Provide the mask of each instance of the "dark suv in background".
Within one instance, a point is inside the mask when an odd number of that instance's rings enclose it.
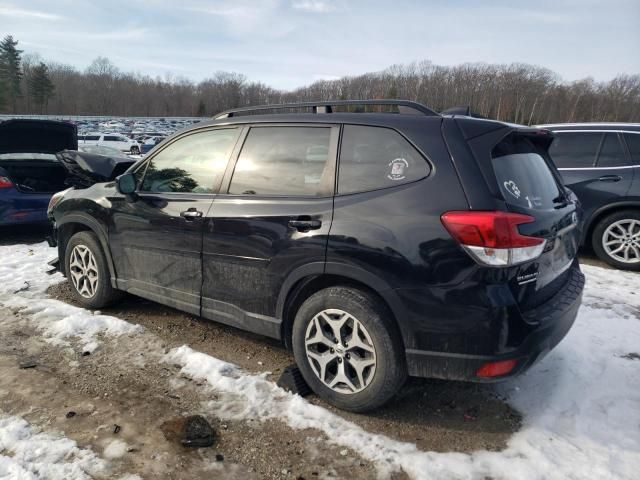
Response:
[[[292,348],[302,375],[316,393],[340,408],[362,411],[379,406],[391,398],[409,375],[473,381],[496,381],[523,372],[558,343],[571,327],[580,304],[584,279],[576,258],[580,235],[580,214],[575,196],[566,190],[547,153],[552,137],[549,131],[463,116],[439,114],[417,103],[402,101],[341,101],[260,107],[230,111],[173,135],[115,181],[67,191],[52,199],[50,213],[55,226],[61,271],[68,277],[77,301],[88,308],[100,308],[114,301],[121,290],[233,326],[281,339]],[[365,113],[348,113],[356,107]]]
[[[582,204],[585,214],[585,226],[581,243],[591,246],[599,258],[617,268],[640,271],[640,125],[618,124],[579,123],[541,126],[553,130],[555,138],[549,152],[560,172],[566,185],[575,192]]]

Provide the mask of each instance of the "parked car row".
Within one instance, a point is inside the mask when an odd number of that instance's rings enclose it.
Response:
[[[636,126],[526,127],[453,113],[441,115],[413,101],[379,101],[324,102],[238,109],[183,130],[161,141],[146,157],[138,160],[75,150],[72,132],[56,124],[31,149],[33,155],[49,155],[63,169],[55,195],[50,193],[47,214],[55,229],[50,243],[58,248],[58,260],[53,263],[68,279],[78,303],[94,310],[115,303],[125,291],[222,323],[282,340],[293,352],[303,377],[316,393],[338,407],[362,412],[383,405],[397,392],[408,375],[480,382],[504,380],[527,370],[563,339],[576,318],[584,282],[576,256],[580,244],[599,242],[606,254],[625,268],[636,268],[640,221],[631,192],[636,154]],[[391,108],[395,113],[338,113],[337,109],[359,104]],[[576,133],[598,135],[597,146],[587,155],[584,141],[568,136]],[[25,152],[28,145],[0,143],[1,151]],[[571,155],[584,155],[588,163],[578,163]],[[290,113],[297,108],[315,113]],[[65,141],[53,142],[58,133]],[[24,198],[35,193],[21,190]]]

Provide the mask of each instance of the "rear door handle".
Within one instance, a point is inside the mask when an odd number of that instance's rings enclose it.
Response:
[[[304,218],[300,218],[295,220],[291,220],[288,222],[289,226],[298,230],[298,231],[305,232],[311,230],[319,229],[323,223],[319,220],[315,220]]]
[[[180,216],[184,218],[185,218],[186,221],[190,221],[196,218],[201,218],[203,215],[203,213],[192,207],[185,211],[180,212]]]
[[[599,181],[606,182],[617,182],[622,180],[622,177],[619,175],[606,175],[598,178]]]

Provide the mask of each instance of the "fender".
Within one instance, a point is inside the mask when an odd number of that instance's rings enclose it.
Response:
[[[291,292],[295,284],[306,277],[322,275],[322,274],[339,276],[353,280],[366,286],[380,295],[390,308],[393,314],[396,319],[405,317],[405,309],[397,294],[385,280],[359,267],[352,265],[334,262],[315,262],[300,267],[291,272],[283,284],[279,294],[276,306],[276,312],[277,318],[283,319],[286,300],[288,296]],[[400,322],[396,322],[404,340],[405,334],[401,326]]]
[[[325,274],[332,274],[350,278],[365,285],[382,297],[390,308],[393,314],[396,319],[406,317],[405,309],[399,297],[393,288],[382,278],[377,276],[366,270],[356,266],[342,263],[332,262],[326,262]],[[400,322],[396,322],[404,339],[405,333]]]
[[[56,222],[58,228],[63,225],[70,224],[80,224],[89,228],[98,238],[105,254],[111,279],[111,284],[115,289],[116,283],[116,274],[108,241],[108,234],[106,228],[95,219],[95,218],[80,212],[65,214],[60,221]],[[64,263],[64,258],[60,260]]]
[[[612,203],[609,203],[595,210],[585,222],[585,227],[583,231],[582,245],[586,245],[589,241],[588,236],[594,226],[595,220],[599,219],[602,215],[609,211],[618,209],[631,208],[640,209],[640,199],[636,200],[629,200]]]
[[[294,285],[299,281],[306,277],[321,275],[325,272],[325,262],[315,262],[306,264],[295,269],[289,274],[283,283],[279,293],[276,305],[276,318],[283,319],[286,300]]]

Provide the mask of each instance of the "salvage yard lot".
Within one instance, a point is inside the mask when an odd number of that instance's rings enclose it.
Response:
[[[523,377],[498,385],[478,385],[412,379],[396,400],[382,410],[363,416],[335,410],[312,396],[304,400],[278,389],[273,383],[293,356],[273,341],[198,319],[183,313],[133,297],[104,312],[90,312],[70,305],[70,291],[60,275],[46,276],[46,261],[56,255],[37,235],[13,234],[3,235],[0,256],[0,478],[21,473],[27,478],[218,478],[505,478],[594,478],[635,479],[640,468],[640,280],[636,274],[585,265],[587,281],[583,305],[574,328],[554,351]],[[213,447],[193,450],[167,439],[167,422],[192,414],[202,414],[213,426],[217,436]]]

